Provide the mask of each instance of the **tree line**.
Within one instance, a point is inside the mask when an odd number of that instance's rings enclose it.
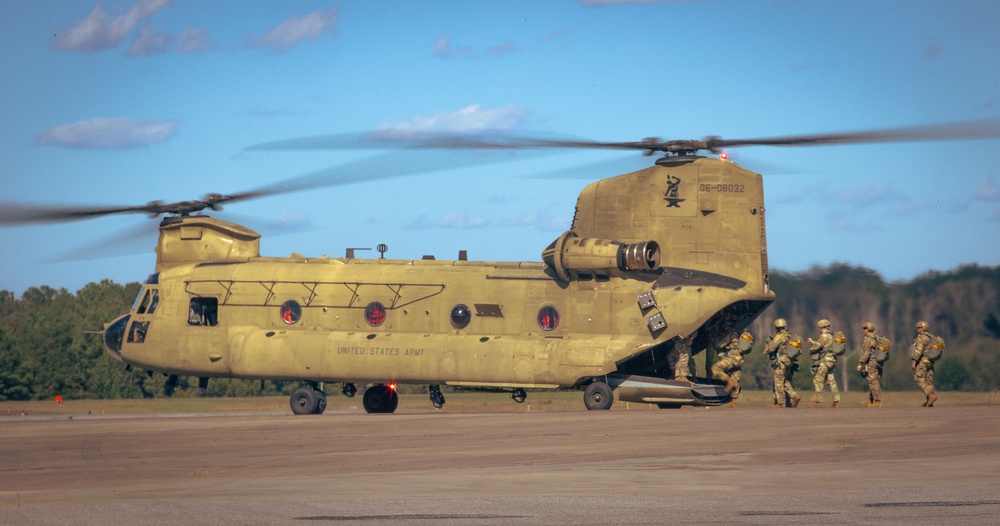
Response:
[[[842,389],[863,390],[867,385],[854,369],[862,337],[861,325],[868,320],[893,341],[891,357],[885,366],[883,390],[915,390],[908,353],[917,321],[926,320],[932,332],[946,338],[946,353],[936,368],[938,389],[946,390],[986,391],[1000,389],[1000,278],[1000,267],[964,266],[948,272],[930,272],[909,281],[887,283],[878,273],[866,268],[837,264],[800,273],[772,272],[770,283],[778,298],[749,328],[757,340],[744,365],[743,386],[747,389],[770,389],[774,378],[763,349],[763,340],[772,333],[775,318],[787,319],[790,331],[805,338],[818,336],[817,321],[825,318],[846,335],[849,350],[839,361],[836,374]],[[113,399],[163,396],[164,376],[128,369],[105,353],[100,335],[103,325],[127,311],[140,289],[140,283],[119,284],[106,280],[87,285],[75,293],[45,286],[28,288],[19,298],[10,291],[0,290],[0,400],[36,400],[61,395],[68,399]],[[209,385],[209,396],[251,396],[288,394],[298,383],[223,379],[214,379]],[[811,389],[808,352],[799,359],[801,369],[794,379],[796,389]],[[197,389],[181,389],[174,396],[196,396]]]

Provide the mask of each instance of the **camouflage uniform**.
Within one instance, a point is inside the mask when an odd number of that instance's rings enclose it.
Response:
[[[772,361],[772,368],[774,372],[774,382],[773,399],[775,408],[787,407],[789,403],[793,407],[797,406],[801,398],[792,386],[792,377],[794,373],[794,363],[785,352],[785,348],[789,345],[790,335],[784,327],[776,327],[776,333],[770,342],[766,345],[768,354]],[[775,324],[785,321],[779,319]]]
[[[914,371],[914,378],[917,384],[926,396],[924,407],[932,407],[937,397],[934,387],[934,363],[926,355],[926,351],[930,344],[931,340],[930,336],[925,332],[927,327],[926,322],[917,323],[918,333],[912,344],[911,367]]]
[[[675,343],[672,351],[676,359],[674,370],[674,380],[680,380],[689,381],[688,377],[690,373],[690,368],[689,364],[690,360],[691,346],[697,332],[690,334],[687,338],[680,338]]]
[[[882,372],[882,367],[875,358],[875,350],[877,345],[876,332],[874,325],[867,322],[864,326],[866,333],[862,343],[857,370],[862,371],[869,384],[869,395],[867,400],[863,400],[864,405],[868,407],[882,407],[880,380]]]
[[[743,353],[739,347],[739,340],[742,336],[734,330],[730,329],[724,333],[715,347],[719,358],[711,367],[711,373],[717,378],[726,382],[726,389],[730,392],[731,400],[727,407],[736,407],[741,391],[741,380],[742,366],[744,362]]]
[[[817,407],[822,404],[823,394],[825,386],[829,386],[833,396],[832,408],[839,406],[840,394],[833,372],[836,366],[836,356],[832,349],[834,340],[829,328],[829,321],[822,329],[817,341],[813,341],[810,354],[815,360],[813,381],[814,393],[810,406]]]

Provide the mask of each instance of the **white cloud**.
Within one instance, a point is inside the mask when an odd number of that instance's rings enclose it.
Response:
[[[477,104],[472,104],[454,112],[441,112],[429,117],[421,116],[414,117],[408,121],[398,122],[385,122],[375,130],[380,131],[385,131],[467,133],[486,131],[512,130],[522,124],[527,116],[527,111],[522,107],[512,104],[492,109],[485,109]]]
[[[471,229],[480,228],[488,226],[488,222],[481,217],[471,212],[465,211],[460,211],[435,218],[422,215],[415,220],[412,225],[413,228],[435,228],[458,229]]]
[[[150,17],[160,10],[170,4],[171,0],[139,0],[129,11],[110,20],[108,15],[102,8],[101,4],[96,5],[87,17],[75,23],[67,30],[57,29],[54,47],[61,50],[94,52],[114,48],[121,44],[141,21]]]
[[[167,141],[172,137],[179,125],[179,121],[150,119],[146,120],[118,119],[96,118],[57,126],[38,135],[35,140],[38,144],[70,148],[93,149],[125,149],[136,148]]]
[[[134,40],[127,50],[125,55],[132,56],[147,56],[162,53],[168,50],[169,46],[169,37],[163,33],[158,31],[152,26],[145,26],[140,28]]]
[[[452,58],[469,57],[474,54],[474,50],[469,47],[453,47],[451,41],[451,35],[445,34],[438,38],[435,42],[432,52],[434,56],[445,58]]]
[[[972,197],[974,199],[988,201],[995,201],[1000,200],[1000,188],[994,180],[992,176],[988,176],[982,180],[979,187],[973,192]]]
[[[314,41],[325,33],[336,34],[335,25],[339,19],[338,8],[334,7],[326,11],[317,11],[301,17],[293,16],[252,43],[254,47],[271,49],[275,51],[283,51],[291,48],[303,41]]]

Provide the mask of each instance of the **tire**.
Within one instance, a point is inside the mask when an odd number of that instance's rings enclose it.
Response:
[[[584,392],[584,401],[588,410],[606,410],[610,409],[613,403],[614,399],[612,390],[610,386],[604,382],[598,381],[588,385]]]
[[[290,406],[293,413],[297,415],[310,414],[315,414],[319,405],[317,392],[307,386],[303,386],[296,389],[292,394],[290,398]],[[323,407],[325,410],[325,395],[323,398]]]
[[[327,397],[322,391],[314,391],[317,399],[316,410],[315,408],[314,414],[321,414],[325,411],[327,404]]]
[[[385,385],[377,385],[367,388],[362,396],[363,406],[368,413],[392,413],[397,409],[399,398],[396,392]]]

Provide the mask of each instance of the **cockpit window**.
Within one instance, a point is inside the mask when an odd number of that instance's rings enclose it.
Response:
[[[218,299],[213,297],[194,297],[190,302],[188,324],[196,326],[218,326]]]
[[[141,291],[134,304],[132,310],[138,314],[153,314],[158,306],[159,299],[158,290],[156,289],[147,289]]]

